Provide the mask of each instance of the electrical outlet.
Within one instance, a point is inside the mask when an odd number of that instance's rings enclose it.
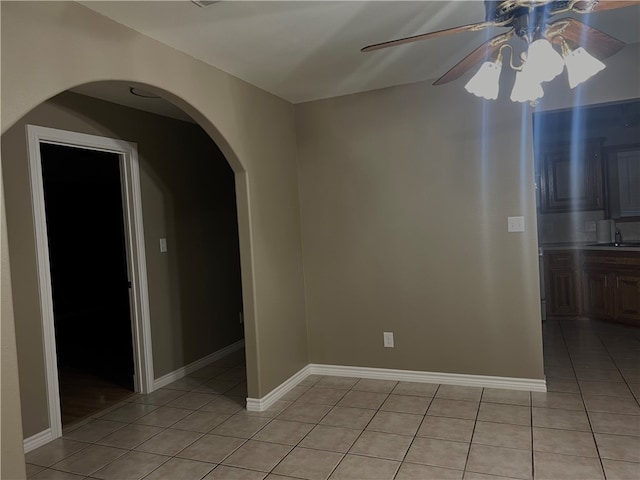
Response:
[[[384,347],[390,348],[394,348],[394,340],[393,333],[391,332],[383,332],[383,337]]]
[[[587,232],[596,232],[596,222],[594,221],[586,221],[584,231]]]

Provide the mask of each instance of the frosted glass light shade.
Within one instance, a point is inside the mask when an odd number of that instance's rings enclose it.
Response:
[[[465,89],[470,93],[482,98],[495,100],[497,98],[499,90],[499,78],[502,66],[501,62],[484,62],[476,74],[469,80],[465,86]]]
[[[523,102],[534,101],[542,97],[544,93],[540,83],[531,73],[526,67],[526,64],[522,71],[517,71],[513,89],[510,98],[513,102]]]
[[[540,82],[547,82],[552,80],[563,71],[565,63],[561,55],[556,51],[548,40],[542,38],[531,43],[528,49],[527,58],[527,68],[530,72]]]
[[[587,52],[584,48],[580,47],[566,55],[564,59],[567,69],[569,85],[572,89],[605,68],[605,65]]]

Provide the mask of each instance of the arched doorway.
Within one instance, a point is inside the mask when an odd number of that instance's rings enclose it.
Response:
[[[249,398],[260,399],[308,364],[308,350],[301,243],[300,215],[297,178],[294,106],[289,103],[203,62],[130,29],[73,2],[3,2],[2,7],[2,48],[2,129],[3,135],[32,109],[61,92],[90,82],[118,80],[137,82],[144,88],[157,87],[156,91],[193,117],[216,143],[234,170],[237,200],[245,322],[246,354]],[[26,308],[28,318],[39,318],[39,305],[29,298],[20,300],[31,305],[19,307],[9,288],[2,288],[3,334],[9,332],[3,347],[3,360],[12,356],[11,333],[15,327],[19,342],[25,332],[17,329],[27,328],[30,341],[28,361],[19,367],[22,412],[9,403],[3,411],[3,430],[13,442],[3,442],[3,448],[39,434],[45,439],[49,427],[46,402],[46,386],[40,326],[22,324],[26,314],[16,309]],[[3,287],[33,281],[33,265],[22,271],[14,266],[27,251],[35,249],[27,236],[24,241],[3,251],[3,273],[11,271],[11,276],[3,275]],[[3,361],[3,391],[15,388],[16,364]],[[13,193],[8,191],[8,173],[3,164],[5,206],[11,206]],[[30,210],[17,220],[32,230]],[[20,458],[13,460],[8,466],[20,465]]]
[[[118,114],[116,110],[128,108],[66,92],[47,101],[24,118],[24,123],[41,124],[50,127],[61,127],[74,131],[95,133],[136,142],[141,148],[140,135],[162,140],[164,144],[147,147],[140,153],[142,201],[146,215],[144,222],[149,272],[149,299],[155,372],[149,390],[162,387],[202,366],[231,344],[236,344],[244,334],[242,320],[242,295],[238,238],[238,213],[216,203],[224,196],[233,199],[234,207],[236,194],[234,174],[226,163],[226,157],[204,131],[193,122],[183,126],[185,131],[178,136],[170,125],[185,121],[167,118],[154,125],[149,112]],[[220,240],[219,229],[208,220],[216,215],[236,231],[234,253],[229,253],[229,240]],[[226,166],[226,182],[216,182],[223,169],[211,170],[211,161],[191,162],[199,152],[208,157],[214,156]],[[230,294],[221,276],[224,263],[234,263],[232,282],[237,286],[237,293]],[[184,151],[181,161],[175,161],[177,157],[159,163],[154,161],[153,156],[165,154],[169,151]],[[213,327],[224,316],[227,329],[218,335]],[[217,261],[209,255],[211,249],[225,250],[226,254],[217,254]],[[16,125],[6,133],[9,140],[22,126]],[[168,252],[161,252],[160,239],[167,239]],[[15,173],[11,166],[5,172],[5,182]],[[210,145],[200,150],[193,145],[207,141]],[[246,396],[246,384],[235,392]],[[181,253],[177,258],[171,255],[177,248]],[[9,217],[10,225],[15,217],[14,211]],[[33,115],[44,115],[39,119],[29,118]],[[143,126],[142,117],[146,117],[147,127]],[[224,293],[217,295],[214,290],[221,289]],[[135,123],[139,129],[128,130]],[[38,441],[44,443],[46,437],[41,436]],[[199,376],[194,382],[207,379]],[[94,115],[92,109],[103,113]],[[207,350],[206,343],[213,347]],[[215,205],[206,201],[214,200]]]

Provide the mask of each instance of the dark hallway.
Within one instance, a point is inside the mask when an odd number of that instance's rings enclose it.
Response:
[[[41,143],[43,178],[53,297],[57,355],[63,427],[68,425],[110,405],[133,393],[133,354],[126,252],[120,177],[120,158],[118,154],[51,144]]]

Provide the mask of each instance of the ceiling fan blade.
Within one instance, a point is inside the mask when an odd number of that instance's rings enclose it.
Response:
[[[411,36],[366,46],[361,49],[362,52],[368,52],[404,44],[411,43],[423,40],[440,37],[457,33],[468,31],[477,31],[494,25],[494,22],[481,22],[479,23],[469,24],[423,34]]]
[[[587,5],[591,2],[585,1],[579,1],[573,6],[573,10],[580,13],[597,12],[621,8],[633,5],[640,5],[640,0],[621,1],[615,0],[600,0],[596,5],[589,10]]]
[[[582,47],[595,57],[601,61],[613,55],[622,49],[627,44],[604,32],[587,25],[575,19],[567,17],[556,21],[548,25],[547,32],[547,36],[552,42],[554,39],[564,38],[572,48]]]
[[[433,85],[441,85],[456,80],[469,70],[481,62],[486,60],[498,51],[502,45],[510,39],[514,31],[512,28],[510,31],[496,36],[481,45],[454,66],[440,78],[433,83]]]

